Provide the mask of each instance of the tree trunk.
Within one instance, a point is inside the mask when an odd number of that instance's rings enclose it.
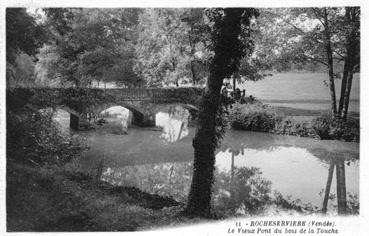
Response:
[[[333,55],[331,47],[331,34],[329,28],[328,14],[326,8],[324,11],[324,28],[326,44],[325,46],[326,48],[327,59],[329,80],[329,84],[331,100],[331,107],[332,115],[336,117],[337,112],[336,99],[335,86],[334,81],[333,60]]]
[[[220,92],[223,78],[217,78],[216,75],[210,77],[208,81],[208,89],[203,96],[201,108],[198,119],[198,126],[196,134],[193,140],[194,154],[193,176],[191,186],[186,212],[191,215],[194,215],[206,217],[210,216],[211,189],[213,181],[213,174],[215,161],[216,137],[216,124],[215,120],[220,98]]]
[[[355,25],[359,20],[359,15],[357,14],[358,8],[346,7],[345,10],[345,17],[347,24],[351,26],[349,32],[347,36],[347,41],[345,46],[346,50],[346,55],[344,61],[344,69],[341,88],[341,93],[338,113],[344,121],[347,119],[347,116],[349,104],[352,81],[354,72],[354,68],[358,62],[355,60],[355,56],[361,53],[357,50],[360,43],[358,39],[359,35],[358,30],[359,26]]]
[[[78,89],[81,85],[80,82],[77,78],[75,81],[75,85]]]
[[[188,33],[189,42],[191,50],[190,53],[191,59],[190,64],[190,68],[192,76],[192,84],[195,85],[196,85],[196,77],[194,65],[193,59],[195,51],[194,44],[192,41],[191,35],[193,34],[193,30],[191,25],[190,28],[191,26],[190,31],[189,35]]]
[[[197,81],[196,78],[195,71],[193,63],[193,61],[191,61],[190,64],[190,68],[192,75],[192,82],[193,86],[195,86]]]
[[[348,76],[347,83],[345,91],[344,102],[343,114],[342,117],[344,121],[347,119],[348,110],[349,106],[350,94],[352,85],[353,73],[351,68],[351,71],[348,72]]]
[[[338,113],[339,116],[342,116],[342,113],[344,105],[345,94],[347,83],[349,63],[348,59],[347,61],[347,56],[346,56],[344,64],[344,68],[343,75],[341,83],[341,88],[339,104]]]
[[[239,62],[239,52],[235,48],[239,43],[238,37],[241,32],[241,27],[240,20],[244,10],[237,8],[232,9],[228,8],[224,10],[224,15],[214,23],[212,37],[212,42],[214,46],[214,57],[211,63],[210,70],[210,75],[207,83],[207,87],[203,95],[200,107],[197,131],[193,140],[194,154],[193,176],[187,206],[184,213],[188,215],[204,217],[209,217],[211,214],[211,191],[214,176],[213,176],[215,161],[215,150],[218,143],[217,128],[216,118],[220,103],[220,93],[224,78],[232,74],[229,68],[234,68],[234,64]],[[234,49],[233,53],[229,52]]]
[[[236,79],[235,75],[232,75],[233,85],[233,98],[237,97],[236,96]]]
[[[328,69],[329,81],[329,85],[331,100],[331,107],[332,115],[334,115],[335,116],[337,114],[336,101],[335,85],[334,81],[333,64],[333,60],[331,48],[330,43],[331,42],[327,43],[326,49],[328,58]]]

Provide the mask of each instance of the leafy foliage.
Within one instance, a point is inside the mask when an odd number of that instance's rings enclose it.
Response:
[[[316,132],[312,128],[312,124],[309,122],[298,122],[293,119],[289,118],[280,118],[275,127],[274,128],[273,133],[278,134],[286,135],[290,135],[302,137],[306,137],[317,138],[317,136]]]
[[[27,163],[48,164],[56,164],[60,165],[70,161],[81,153],[85,147],[76,145],[69,135],[63,134],[52,119],[53,113],[49,111],[39,111],[25,108],[21,110],[21,113],[10,111],[7,112],[7,146],[8,158],[14,160]]]
[[[359,120],[349,119],[345,121],[334,118],[328,114],[323,114],[323,115],[313,120],[312,127],[317,134],[321,139],[335,139],[349,141],[354,141],[359,142],[360,136]]]
[[[11,64],[7,62],[7,76],[6,74],[7,80],[7,86],[12,87],[16,86],[29,87],[34,85],[35,83],[35,78],[34,74],[35,70],[35,66],[34,57],[27,54],[23,52],[19,52],[13,64]]]
[[[138,37],[136,48],[137,61],[135,70],[145,78],[146,82],[149,86],[159,86],[173,84],[178,87],[180,83],[187,83],[191,82],[194,84],[207,74],[207,70],[206,63],[209,52],[206,48],[208,37],[209,27],[205,24],[202,9],[168,9],[145,9],[139,18]]]
[[[248,104],[242,105],[236,102],[233,106],[230,112],[230,124],[232,128],[236,129],[254,131],[260,131],[269,132],[273,130],[277,123],[279,119],[275,113],[269,109],[266,108],[259,104]]]
[[[33,56],[37,53],[40,46],[42,45],[46,38],[45,32],[42,26],[38,25],[33,17],[27,13],[25,8],[7,8],[6,11],[6,77],[8,86],[28,86],[33,84],[34,80],[34,60]]]
[[[270,108],[259,103],[251,104],[243,104],[235,103],[229,113],[229,121],[230,125],[233,129],[240,130],[255,131],[268,132],[281,135],[291,135],[295,136],[325,139],[331,139],[359,142],[360,136],[359,120],[350,118],[346,121],[335,119],[329,114],[324,114],[310,121],[297,121],[290,117],[283,117],[277,114]]]
[[[136,86],[140,85],[140,79],[133,71],[133,43],[135,40],[135,27],[137,20],[139,9],[74,9],[53,8],[49,9],[44,9],[48,18],[46,24],[50,27],[51,39],[49,45],[44,46],[45,48],[40,55],[39,75],[46,74],[53,79],[71,83],[77,86],[86,86],[93,80],[109,82],[110,81],[117,81],[120,85],[131,86]],[[54,57],[49,57],[50,53]]]
[[[6,43],[7,41],[6,50],[6,61],[11,64],[14,63],[19,52],[23,52],[29,55],[35,55],[38,49],[42,45],[44,38],[44,32],[41,26],[37,25],[35,19],[27,13],[25,8],[6,8]]]

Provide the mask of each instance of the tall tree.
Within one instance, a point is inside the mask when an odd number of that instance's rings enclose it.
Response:
[[[344,68],[341,86],[340,100],[339,102],[338,115],[344,119],[342,120],[346,120],[348,111],[350,96],[353,74],[359,70],[360,64],[360,7],[345,7],[345,15],[342,21],[343,23],[342,25],[341,23],[344,40],[345,57],[344,60]]]
[[[194,153],[194,171],[187,206],[184,214],[200,216],[210,216],[210,212],[211,190],[214,176],[215,150],[221,138],[221,134],[218,126],[220,121],[217,115],[221,109],[221,97],[220,93],[224,78],[228,77],[238,70],[240,59],[244,56],[246,49],[242,41],[246,40],[249,41],[250,31],[250,18],[258,15],[257,10],[253,9],[229,8],[224,9],[209,9],[205,11],[211,23],[211,45],[214,55],[210,64],[210,73],[206,89],[201,102],[198,121],[198,127],[193,141]]]
[[[351,87],[346,85],[347,78],[342,80],[340,105],[337,109],[335,81],[339,71],[334,71],[337,64],[349,58],[349,54],[347,49],[349,32],[356,36],[351,38],[353,43],[349,45],[358,45],[359,35],[359,20],[360,12],[358,8],[354,8],[351,19],[345,14],[350,8],[327,8],[296,8],[270,9],[263,11],[262,17],[260,22],[264,24],[264,35],[268,35],[271,40],[265,40],[263,51],[268,51],[273,53],[275,61],[305,63],[319,63],[326,66],[328,74],[332,116],[339,117],[341,114],[345,103],[344,92],[346,90],[350,91]],[[360,58],[357,46],[354,53],[356,58]],[[343,72],[344,79],[349,73],[345,77],[345,72]],[[347,64],[346,69],[350,67]]]

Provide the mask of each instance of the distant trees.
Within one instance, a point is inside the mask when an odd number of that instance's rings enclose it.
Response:
[[[45,45],[40,54],[39,74],[46,76],[46,80],[52,78],[71,83],[78,87],[89,85],[93,80],[106,82],[113,81],[125,86],[135,86],[139,85],[141,80],[136,73],[133,72],[133,57],[135,37],[135,27],[137,23],[139,9],[76,9],[52,8],[50,9],[44,9],[47,17],[46,24],[50,30],[50,40],[48,45]]]
[[[165,8],[163,9],[145,9],[139,18],[138,37],[136,48],[137,61],[136,70],[145,77],[149,86],[159,86],[163,84],[173,84],[178,87],[181,79],[188,78],[191,83],[196,84],[206,75],[207,71],[206,63],[208,54],[206,47],[207,36],[209,29],[208,25],[204,21],[204,17],[201,9],[171,9]]]
[[[330,94],[331,98],[331,110],[333,115],[340,118],[346,119],[348,107],[352,79],[351,75],[359,70],[360,54],[360,9],[357,7],[347,7],[345,8],[301,8],[267,9],[263,11],[259,20],[260,28],[262,37],[261,46],[258,53],[271,63],[281,64],[291,62],[302,63],[306,62],[311,63],[319,63],[326,66],[328,74]],[[335,78],[339,74],[335,69],[335,64],[345,61],[342,75],[340,103],[337,109],[335,85]]]

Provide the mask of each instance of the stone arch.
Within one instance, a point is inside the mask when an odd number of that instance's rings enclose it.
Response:
[[[80,123],[85,117],[80,113],[73,109],[69,107],[64,105],[49,106],[45,105],[47,106],[39,106],[36,108],[41,109],[52,109],[54,113],[57,109],[58,109],[62,110],[70,114],[70,122],[69,126],[71,129],[78,130],[80,127]]]
[[[188,110],[190,111],[188,112],[197,112],[195,113],[199,112],[199,109],[195,106],[191,104],[187,104],[181,103],[179,104],[173,104],[175,105],[179,105],[187,109]]]
[[[175,103],[170,105],[181,106],[189,111],[190,115],[190,120],[191,122],[195,122],[197,120],[198,112],[199,114],[199,109],[195,106],[191,104],[183,103]]]
[[[103,111],[111,107],[116,106],[120,106],[125,108],[132,112],[133,115],[132,124],[140,126],[142,125],[145,118],[145,114],[143,110],[139,108],[138,108],[132,104],[131,104],[124,102],[112,102],[114,103],[110,103],[104,104],[96,108],[94,111],[95,114],[99,114]]]
[[[75,110],[68,107],[68,106],[59,105],[55,107],[54,106],[53,110],[60,109],[65,111],[71,114],[80,118],[82,118],[83,115],[81,114]]]
[[[190,113],[192,112],[196,113],[200,110],[197,107],[191,104],[183,103],[159,103],[161,104],[157,104],[155,105],[162,106],[180,106],[184,108],[190,112]]]

